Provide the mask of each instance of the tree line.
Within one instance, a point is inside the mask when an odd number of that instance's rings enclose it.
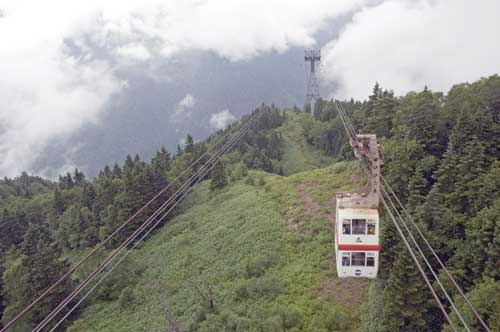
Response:
[[[376,133],[380,141],[385,165],[382,172],[454,276],[463,287],[492,331],[500,330],[500,189],[500,77],[496,75],[475,82],[455,85],[447,94],[432,91],[426,87],[422,91],[409,93],[400,97],[376,84],[371,95],[365,102],[342,101],[357,130],[366,133]],[[382,220],[380,268],[380,279],[373,284],[363,331],[449,331],[441,314],[388,217]],[[324,124],[313,128],[309,123],[303,126],[310,142],[325,151],[342,156],[350,148],[339,124],[334,103],[320,100],[316,105],[313,116]],[[460,308],[465,310],[467,323],[475,330],[480,330],[480,325],[450,285],[446,285]],[[337,135],[337,142],[330,142],[329,135]],[[453,321],[458,322],[458,318],[451,314]],[[433,261],[434,268],[438,270],[437,262]]]
[[[149,216],[189,178],[197,171],[213,152],[208,149],[225,135],[235,131],[250,118],[244,117],[241,121],[215,133],[204,141],[195,142],[192,136],[188,135],[183,146],[179,146],[174,156],[164,148],[157,151],[149,162],[142,160],[139,155],[128,155],[123,165],[105,166],[94,179],[90,180],[78,169],[60,176],[57,182],[52,182],[23,173],[19,178],[0,180],[0,194],[2,198],[0,206],[0,272],[2,276],[0,284],[0,316],[3,324],[11,319],[70,268],[72,261],[98,244],[170,183],[170,188],[139,214],[135,220],[143,220]],[[233,150],[218,162],[206,178],[212,179],[210,189],[215,194],[230,182],[239,179],[248,169],[256,168],[279,173],[278,161],[283,154],[282,138],[271,129],[281,126],[287,119],[276,107],[263,105],[255,111],[261,114],[257,122]],[[67,281],[38,304],[16,326],[15,331],[29,331],[49,313],[71,290],[82,275]],[[132,222],[106,244],[106,250],[113,250],[136,229],[138,222]],[[114,293],[110,284],[98,295],[109,300],[116,299],[121,293]],[[197,159],[202,160],[179,179],[174,180]],[[168,218],[175,217],[176,210]]]
[[[385,163],[383,174],[477,308],[492,330],[500,330],[500,155],[500,77],[495,75],[475,82],[456,85],[446,94],[425,89],[398,97],[377,84],[366,101],[342,101],[357,130],[378,135]],[[18,178],[0,180],[0,252],[2,321],[6,322],[69,267],[76,257],[93,247],[127,219],[170,182],[173,187],[139,216],[141,220],[150,214],[186,180],[196,171],[196,167],[177,181],[173,180],[222,137],[242,124],[236,123],[197,143],[190,134],[173,155],[162,147],[148,162],[137,156],[127,156],[123,165],[106,166],[95,179],[89,180],[78,170],[61,176],[56,183],[23,174]],[[380,278],[371,284],[369,299],[362,318],[364,331],[449,331],[442,316],[389,220],[383,216],[381,237]],[[286,114],[275,107],[262,105],[259,109],[262,115],[256,124],[231,152],[224,156],[207,177],[211,182],[209,187],[214,195],[230,183],[242,178],[249,169],[259,169],[279,174],[283,173],[280,162],[284,155],[284,141],[276,129],[287,122]],[[352,158],[352,152],[333,101],[319,100],[311,111],[311,119],[302,123],[306,142],[339,159]],[[27,331],[42,318],[82,276],[78,276],[44,301],[15,330]],[[111,241],[105,249],[112,250],[135,229],[132,224]],[[110,283],[98,295],[108,300],[117,299],[120,294]],[[478,323],[471,314],[465,316],[471,326],[479,330]],[[449,288],[460,308],[467,308]],[[132,278],[123,273],[124,281]]]

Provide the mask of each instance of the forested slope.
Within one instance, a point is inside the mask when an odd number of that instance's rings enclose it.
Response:
[[[445,95],[426,89],[397,98],[389,91],[383,91],[377,84],[369,99],[362,107],[352,109],[352,116],[356,127],[368,132],[375,132],[380,138],[385,161],[383,173],[437,250],[439,255],[465,290],[492,331],[500,331],[500,125],[500,77],[493,76],[471,84],[456,85]],[[381,281],[371,285],[374,294],[366,331],[442,331],[443,318],[417,271],[411,267],[411,260],[387,218],[384,223],[386,227],[382,234]],[[481,330],[478,322],[450,286],[458,306],[464,310],[467,323],[475,330]],[[453,314],[452,319],[459,321]]]
[[[263,116],[253,129],[223,160],[180,208],[166,220],[166,224],[133,255],[97,294],[72,316],[65,327],[72,331],[105,330],[147,330],[148,321],[154,329],[220,331],[223,326],[229,330],[282,331],[308,330],[313,331],[359,330],[364,331],[449,331],[444,319],[388,220],[382,219],[382,245],[379,280],[372,282],[352,281],[342,284],[335,277],[331,228],[334,195],[336,191],[360,186],[364,179],[355,163],[333,163],[353,157],[333,102],[319,101],[311,114],[262,106]],[[385,165],[382,172],[494,332],[500,327],[500,77],[494,76],[469,84],[458,84],[446,94],[425,89],[399,97],[377,85],[368,100],[343,102],[357,130],[376,133],[380,139]],[[81,172],[63,175],[56,184],[26,175],[1,181],[0,244],[2,283],[3,323],[9,319],[101,240],[185,169],[235,124],[196,144],[190,135],[174,155],[162,149],[147,163],[139,157],[128,157],[124,164],[106,168],[93,180],[87,180]],[[97,258],[38,306],[14,331],[28,331],[97,263]],[[133,223],[100,253],[100,257],[117,246],[135,228]],[[475,328],[479,328],[475,318],[465,309],[467,321]],[[173,181],[172,189],[160,197],[165,200],[180,184]],[[159,206],[154,204],[141,215],[142,219]],[[210,292],[215,305],[206,307]],[[457,297],[459,307],[465,307]]]
[[[82,317],[69,330],[74,332],[94,330],[99,331],[163,331],[174,326],[191,331],[355,331],[359,325],[359,304],[364,298],[362,291],[367,288],[364,280],[353,281],[360,290],[349,293],[342,289],[343,285],[331,282],[335,277],[333,234],[329,222],[333,217],[331,193],[352,188],[351,179],[359,170],[354,163],[342,163],[328,168],[287,177],[251,171],[248,176],[233,183],[215,196],[210,193],[208,182],[201,185],[186,202],[182,212],[131,257],[121,272],[138,271],[135,280],[125,285],[116,302],[98,298],[83,312]]]

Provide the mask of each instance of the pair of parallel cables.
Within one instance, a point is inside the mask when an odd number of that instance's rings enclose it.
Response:
[[[450,327],[455,331],[458,331],[456,325],[450,318],[448,313],[425,271],[410,242],[400,226],[403,226],[418,254],[423,260],[455,313],[466,331],[471,332],[470,328],[466,321],[442,283],[438,275],[413,234],[407,222],[414,228],[420,237],[450,281],[458,293],[463,299],[471,311],[485,331],[490,332],[490,330],[476,309],[438,255],[411,215],[404,206],[384,177],[381,176],[382,182],[380,185],[379,195],[384,206],[419,271],[432,294]],[[341,102],[336,100],[335,104],[349,140],[354,141],[356,138],[356,132]]]
[[[66,280],[82,265],[117,234],[127,226],[149,206],[172,187],[174,183],[181,181],[183,176],[187,175],[189,171],[194,169],[196,165],[203,163],[163,204],[124,241],[101,262],[98,267],[74,288],[72,292],[68,295],[40,322],[34,327],[33,332],[40,332],[76,299],[78,295],[98,277],[102,277],[82,296],[78,300],[55,324],[51,326],[50,332],[55,331],[65,320],[92,293],[133,250],[174,210],[193,188],[197,184],[205,178],[224,154],[233,148],[254,126],[259,120],[263,112],[259,109],[245,119],[241,120],[241,125],[229,129],[228,133],[219,140],[186,168],[171,182],[166,186],[141,208],[96,246],[84,257],[11,320],[4,325],[0,332],[5,332],[25,315],[38,303]],[[105,271],[110,266],[112,267]]]

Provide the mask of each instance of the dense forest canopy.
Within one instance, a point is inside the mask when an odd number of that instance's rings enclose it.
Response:
[[[385,163],[383,174],[429,238],[441,257],[467,293],[492,331],[500,331],[500,179],[500,78],[496,75],[475,82],[455,85],[447,94],[426,89],[399,97],[376,84],[367,101],[342,101],[358,131],[378,134]],[[0,227],[1,299],[0,314],[4,323],[8,321],[34,298],[41,293],[74,263],[75,259],[92,248],[140,208],[226,133],[239,123],[211,135],[205,142],[194,142],[190,135],[174,155],[162,148],[147,163],[137,155],[127,157],[123,165],[107,166],[91,181],[79,170],[61,176],[56,183],[24,174],[14,179],[0,180]],[[388,220],[383,220],[380,278],[370,284],[370,297],[365,309],[368,314],[363,317],[363,331],[449,331],[448,327],[406,251]],[[206,178],[211,180],[210,189],[214,196],[225,187],[246,177],[250,168],[287,176],[283,164],[285,145],[280,129],[287,121],[287,113],[299,111],[295,109],[281,111],[272,105],[259,107],[263,115],[252,129]],[[333,101],[319,100],[307,120],[301,123],[302,131],[308,144],[339,160],[353,158]],[[28,331],[48,313],[82,276],[77,274],[74,279],[65,283],[43,301],[16,327],[15,331]],[[105,284],[96,300],[112,301],[122,297],[121,288],[128,281],[117,278]],[[135,229],[132,223],[108,245],[106,250],[112,250]],[[181,183],[174,182],[171,189],[162,194],[160,202],[170,196]],[[138,217],[150,215],[162,203],[154,203]],[[465,315],[471,326],[479,331],[479,324],[472,315]],[[457,296],[456,301],[465,311],[465,306]]]

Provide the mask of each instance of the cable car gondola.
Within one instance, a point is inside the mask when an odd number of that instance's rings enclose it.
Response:
[[[376,135],[356,135],[356,140],[351,143],[357,158],[361,160],[367,159],[370,170],[370,191],[366,193],[337,193],[336,198],[335,247],[336,255],[336,264],[338,277],[356,277],[377,278],[378,260],[380,248],[379,241],[379,216],[378,212],[380,168],[382,164],[379,153]]]

